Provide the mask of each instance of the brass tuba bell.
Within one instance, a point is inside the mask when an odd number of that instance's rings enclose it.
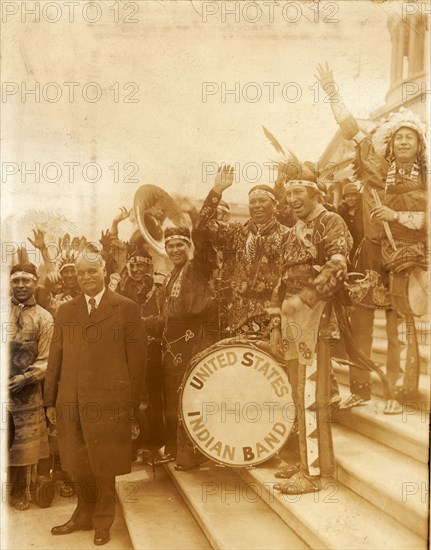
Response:
[[[134,201],[134,210],[135,216],[140,232],[148,244],[161,256],[167,256],[165,250],[163,234],[166,228],[185,226],[191,228],[192,225],[189,216],[184,215],[181,209],[170,195],[161,188],[150,184],[146,184],[139,187],[135,194]]]

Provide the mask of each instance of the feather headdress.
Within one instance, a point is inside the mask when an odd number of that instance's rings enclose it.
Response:
[[[89,243],[87,243],[87,239],[84,237],[74,237],[71,242],[70,236],[67,232],[63,238],[59,238],[59,253],[56,266],[59,273],[64,268],[70,266],[74,266],[74,264],[79,255]]]
[[[289,149],[283,149],[279,142],[267,128],[263,126],[263,130],[266,137],[279,155],[279,159],[273,160],[278,170],[278,175],[282,174],[284,182],[294,179],[303,179],[317,182],[319,176],[317,164],[309,161],[301,162],[295,154]]]
[[[389,160],[393,159],[392,139],[395,133],[402,127],[410,128],[418,133],[421,149],[420,153],[425,153],[426,145],[426,126],[414,112],[401,106],[399,112],[390,113],[389,117],[378,126],[372,136],[372,140],[375,151],[381,156]]]

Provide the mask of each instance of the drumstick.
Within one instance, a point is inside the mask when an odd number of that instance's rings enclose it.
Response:
[[[387,237],[394,251],[397,251],[397,248],[391,232],[391,230],[387,221],[383,221],[383,226]],[[373,196],[377,206],[382,206],[379,195],[378,194],[375,188],[371,189]]]

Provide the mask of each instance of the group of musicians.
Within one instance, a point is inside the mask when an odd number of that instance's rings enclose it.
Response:
[[[411,371],[418,372],[418,363],[406,371],[402,391],[394,392],[398,376],[388,378],[370,358],[374,309],[393,310],[390,280],[395,273],[407,276],[414,268],[426,269],[427,184],[426,179],[425,135],[422,124],[407,110],[391,116],[372,137],[362,134],[337,93],[328,98],[343,135],[356,143],[358,173],[363,186],[361,196],[364,236],[352,256],[353,239],[344,219],[327,205],[318,175],[311,162],[280,164],[276,186],[255,185],[248,194],[249,218],[246,223],[230,222],[229,206],[222,199],[223,192],[234,183],[234,169],[228,165],[219,168],[212,187],[190,230],[187,226],[168,227],[162,234],[166,253],[173,267],[167,276],[158,280],[146,242],[124,243],[118,237],[118,223],[130,215],[124,208],[101,240],[101,252],[83,239],[64,243],[65,253],[57,270],[53,269],[40,230],[31,242],[41,250],[48,270],[44,291],[37,292],[37,274],[33,265],[23,262],[11,271],[12,301],[11,320],[21,331],[15,331],[12,340],[27,340],[23,335],[23,313],[28,319],[28,333],[34,335],[34,359],[10,379],[10,400],[22,416],[22,389],[33,384],[41,407],[41,381],[45,375],[44,401],[49,425],[57,427],[61,464],[75,483],[79,504],[71,519],[51,531],[58,536],[79,529],[95,529],[95,545],[106,544],[114,517],[113,476],[130,471],[130,435],[118,418],[130,414],[135,450],[144,447],[165,448],[151,464],[175,461],[179,470],[191,470],[207,459],[196,447],[179,421],[179,391],[192,358],[222,339],[233,337],[267,342],[272,355],[286,369],[296,410],[295,430],[299,440],[298,459],[275,475],[283,480],[274,487],[286,495],[319,491],[321,479],[334,474],[335,462],[329,418],[338,409],[340,398],[331,360],[334,345],[342,341],[346,355],[355,366],[351,368],[351,394],[342,407],[349,408],[370,400],[370,373],[375,371],[384,384],[386,414],[401,413],[401,400],[418,389]],[[25,476],[24,492],[14,500],[25,510],[35,453],[30,460],[15,452],[23,442],[18,425],[11,443],[10,466]],[[46,345],[37,350],[40,335],[29,313],[41,309],[39,302],[56,320],[48,359]],[[318,78],[324,91],[332,90],[333,77],[329,67],[318,66]],[[89,402],[96,405],[97,422],[81,412]],[[38,445],[47,442],[44,427],[38,426]],[[361,280],[349,282],[348,271],[363,273]],[[101,491],[89,502],[91,484]],[[71,420],[70,402],[77,407]],[[75,325],[83,328],[71,337]],[[37,364],[39,376],[31,378]]]

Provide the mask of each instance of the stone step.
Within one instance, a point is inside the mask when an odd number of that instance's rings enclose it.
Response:
[[[274,469],[261,466],[251,469],[239,469],[238,473],[244,481],[257,489],[267,503],[295,532],[300,533],[305,542],[313,549],[381,549],[427,549],[427,540],[414,533],[355,493],[336,479],[324,479],[321,492],[301,495],[283,495],[273,489],[273,484],[280,480],[274,479]]]
[[[428,534],[428,467],[424,464],[338,424],[332,424],[334,447],[337,464],[337,479],[347,487],[421,537],[426,538]]]
[[[373,335],[374,337],[386,339],[387,337],[385,322],[384,320],[376,320],[373,329]],[[430,343],[430,338],[428,332],[418,332],[418,345],[424,349],[429,349]],[[406,333],[405,328],[401,327],[399,329],[399,340],[401,344],[405,345],[407,340],[406,339]]]
[[[308,547],[298,535],[301,531],[291,529],[265,502],[255,489],[259,487],[255,481],[248,482],[241,479],[232,468],[216,466],[213,462],[207,462],[199,468],[182,472],[175,471],[173,462],[165,466],[181,495],[213,547],[223,549],[304,549]]]
[[[430,367],[431,325],[428,318],[417,318],[415,321],[415,326],[417,333],[419,348],[419,352],[421,360],[421,372],[430,373]],[[387,346],[386,319],[383,312],[379,311],[375,316],[373,331],[373,352],[376,360],[385,363]],[[399,340],[401,344],[403,357],[405,360],[407,336],[409,329],[404,322],[399,325],[398,330]]]
[[[428,374],[421,374],[419,381],[419,403],[422,404],[423,408],[429,410],[430,406],[430,389],[431,379]],[[340,361],[334,362],[333,365],[334,372],[338,383],[348,387],[350,383],[349,366]],[[371,373],[371,378],[372,384],[371,388],[372,394],[379,397],[383,397],[383,386],[381,380],[375,373]]]
[[[372,349],[372,359],[376,362],[386,365],[387,347],[387,341],[385,337],[374,337]],[[429,374],[430,370],[430,347],[423,345],[419,345],[420,369],[420,373]],[[401,354],[401,365],[405,365],[406,361],[407,348],[405,345],[401,345],[400,356]]]
[[[431,323],[427,320],[415,319],[415,328],[418,338],[418,342],[420,345],[429,346],[431,342]],[[376,315],[373,326],[373,333],[382,337],[386,337],[386,319],[384,315]],[[402,343],[406,343],[408,333],[411,329],[403,322],[398,325],[398,330],[399,338]]]
[[[134,462],[132,473],[117,478],[117,495],[122,508],[127,528],[135,550],[180,549],[210,549],[211,546],[190,512],[167,474],[163,468],[158,467],[154,479],[151,467],[139,462]]]
[[[429,410],[424,403],[412,403],[404,405],[402,414],[394,415],[387,415],[383,414],[384,404],[383,400],[372,396],[371,400],[365,404],[345,411],[340,411],[334,420],[355,431],[428,465],[429,425]],[[340,392],[343,400],[347,398],[350,392],[346,387],[340,385]]]
[[[419,317],[415,317],[415,322],[419,322],[423,323],[424,329],[428,328],[429,331],[431,316],[429,312]],[[376,309],[375,312],[375,319],[385,319],[386,315],[385,316],[385,311],[382,309]]]

